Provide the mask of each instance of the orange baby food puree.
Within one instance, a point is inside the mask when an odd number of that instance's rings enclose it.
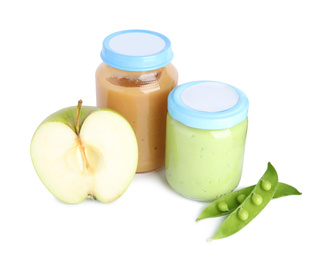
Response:
[[[130,71],[116,68],[103,62],[99,66],[96,71],[96,87],[97,105],[101,107],[106,107],[115,110],[126,118],[131,125],[135,133],[138,142],[139,156],[137,172],[149,172],[163,167],[165,162],[165,144],[166,126],[167,104],[167,98],[171,90],[177,85],[178,77],[177,69],[169,62],[165,65],[159,68],[151,70],[135,71]],[[137,37],[137,32],[134,31],[134,37]],[[130,43],[134,46],[134,41]]]

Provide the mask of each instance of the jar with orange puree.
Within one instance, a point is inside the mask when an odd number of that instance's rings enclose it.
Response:
[[[173,54],[170,40],[163,35],[155,32],[143,30],[127,30],[111,34],[104,39],[101,53],[101,57],[103,61],[96,70],[96,86],[97,106],[110,108],[116,111],[125,117],[131,125],[135,133],[137,139],[139,152],[139,158],[137,172],[149,172],[163,167],[165,160],[165,139],[167,107],[167,98],[171,90],[177,85],[178,77],[177,71],[171,63],[173,58]]]

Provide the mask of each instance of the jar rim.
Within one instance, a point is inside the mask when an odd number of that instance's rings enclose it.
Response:
[[[165,36],[157,32],[146,30],[134,29],[132,30],[125,30],[116,32],[109,35],[104,39],[101,54],[101,60],[108,65],[115,68],[127,71],[148,71],[161,68],[169,64],[173,58],[173,53],[170,40]]]
[[[214,130],[226,129],[235,126],[246,119],[248,112],[249,102],[247,96],[239,89],[230,85],[216,81],[195,81],[180,85],[173,89],[168,96],[168,111],[172,118],[190,127],[201,129]],[[198,91],[191,103],[185,101],[182,94],[187,90],[191,89],[196,86],[200,86],[200,90],[204,92],[205,95],[201,95]],[[207,104],[205,109],[192,105],[198,99],[200,99],[202,103],[217,103],[213,107],[209,109],[209,104]],[[220,95],[229,95],[232,101],[225,99],[229,96],[225,97]],[[214,92],[217,88],[222,88],[223,90]],[[205,87],[207,86],[214,86],[214,89]],[[220,97],[219,101],[216,97]]]

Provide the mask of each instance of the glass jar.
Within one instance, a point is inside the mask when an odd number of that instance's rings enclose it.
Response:
[[[168,108],[166,138],[166,157],[165,168],[166,178],[169,184],[176,192],[185,197],[200,201],[210,201],[234,190],[239,183],[242,171],[248,121],[247,117],[248,109],[248,100],[244,93],[236,88],[223,83],[211,81],[198,81],[181,85],[172,90],[168,98]]]
[[[167,97],[171,90],[177,85],[178,77],[177,71],[171,63],[173,55],[171,44],[168,38],[161,34],[155,32],[143,30],[128,30],[115,33],[108,36],[104,40],[101,55],[103,61],[96,70],[96,86],[97,106],[110,108],[116,111],[125,117],[131,125],[135,133],[137,139],[139,152],[139,158],[137,172],[149,172],[164,167],[165,155],[165,146],[167,103]]]

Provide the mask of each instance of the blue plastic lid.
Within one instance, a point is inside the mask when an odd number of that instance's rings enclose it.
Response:
[[[168,97],[168,111],[172,118],[190,127],[201,129],[216,130],[230,128],[245,120],[247,116],[249,103],[248,99],[242,91],[234,87],[224,83],[213,81],[196,81],[179,85],[171,91]]]
[[[158,69],[167,65],[173,60],[173,54],[170,40],[163,35],[156,32],[144,30],[126,30],[114,33],[106,37],[103,42],[103,47],[101,53],[102,60],[108,65],[115,68],[128,71],[148,71]]]

